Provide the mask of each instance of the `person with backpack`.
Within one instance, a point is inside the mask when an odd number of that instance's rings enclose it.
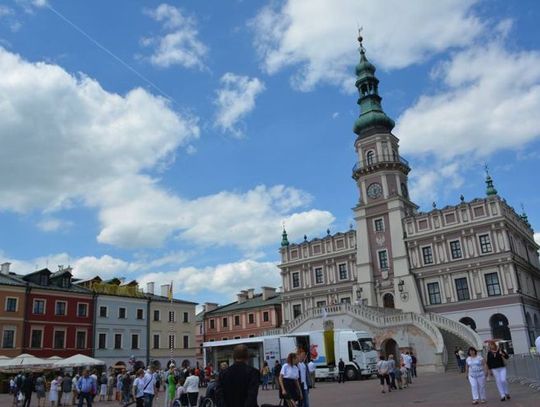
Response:
[[[385,382],[387,387],[388,392],[391,392],[391,387],[389,373],[389,367],[388,363],[385,359],[384,355],[380,355],[380,359],[377,363],[377,373],[380,381],[381,389],[381,393],[385,393]]]
[[[61,389],[62,387],[62,396],[59,401],[59,405],[67,406],[71,404],[72,390],[72,379],[69,374],[68,375],[67,373],[62,381]]]

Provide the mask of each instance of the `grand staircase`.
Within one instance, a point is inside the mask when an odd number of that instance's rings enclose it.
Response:
[[[470,346],[482,349],[482,341],[478,334],[467,326],[434,313],[428,313],[420,314],[393,309],[373,307],[362,305],[347,304],[343,303],[322,307],[309,309],[293,320],[285,324],[280,328],[267,331],[265,335],[276,335],[292,333],[306,321],[313,318],[330,317],[345,314],[356,318],[364,324],[377,330],[405,325],[412,325],[419,329],[432,339],[435,345],[436,353],[441,353],[447,370],[452,369],[457,370],[457,364],[454,355],[455,346],[461,347],[465,350]]]

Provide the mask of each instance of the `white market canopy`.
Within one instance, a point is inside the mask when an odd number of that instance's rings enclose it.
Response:
[[[80,354],[78,354],[68,358],[59,360],[53,362],[52,365],[57,368],[74,367],[89,366],[106,365],[103,361]]]
[[[23,354],[11,359],[0,359],[0,370],[5,371],[9,371],[28,370],[36,368],[45,368],[51,365],[51,362],[44,359],[39,358],[29,354]]]

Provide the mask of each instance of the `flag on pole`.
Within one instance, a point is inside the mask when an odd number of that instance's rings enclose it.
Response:
[[[172,280],[169,287],[168,296],[168,300],[172,302],[173,296],[173,282]]]

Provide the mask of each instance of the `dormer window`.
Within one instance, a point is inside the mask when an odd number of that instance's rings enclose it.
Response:
[[[41,274],[40,277],[39,284],[43,286],[47,286],[48,284],[48,276],[45,274]]]
[[[64,288],[69,288],[70,286],[70,277],[68,276],[63,276],[61,280],[61,287]]]

